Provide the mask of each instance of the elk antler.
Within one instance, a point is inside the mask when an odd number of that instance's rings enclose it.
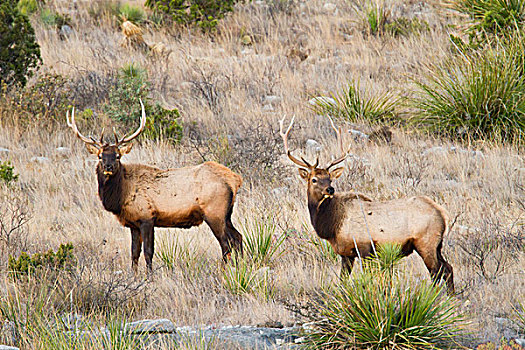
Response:
[[[139,101],[141,105],[141,109],[142,113],[141,116],[140,124],[137,130],[132,134],[119,140],[115,130],[113,130],[116,141],[116,146],[119,146],[125,143],[127,143],[131,141],[139,135],[143,130],[146,124],[146,115],[144,106],[140,98]]]
[[[310,165],[305,159],[301,157],[301,160],[299,160],[292,155],[291,152],[288,147],[287,139],[288,135],[290,132],[293,125],[295,116],[293,116],[290,124],[286,131],[287,132],[283,132],[284,121],[286,117],[285,115],[280,121],[280,134],[283,140],[285,151],[290,160],[301,167],[305,167],[310,169],[314,169],[318,164],[318,159],[316,162],[315,166]]]
[[[334,166],[340,163],[346,159],[347,155],[347,154],[344,149],[343,145],[343,141],[341,135],[341,128],[337,129],[334,124],[332,119],[329,115],[328,117],[330,121],[331,125],[331,127],[336,131],[339,147],[342,153],[342,156],[332,161],[325,169],[327,170],[333,166]]]
[[[97,148],[99,148],[103,147],[103,143],[102,139],[103,135],[102,133],[101,142],[97,141],[92,137],[88,138],[83,135],[79,132],[78,128],[76,125],[74,114],[75,110],[73,106],[71,116],[71,120],[69,117],[69,111],[67,111],[66,117],[67,121],[67,125],[71,128],[78,138],[79,138],[84,142],[88,144],[92,145]]]

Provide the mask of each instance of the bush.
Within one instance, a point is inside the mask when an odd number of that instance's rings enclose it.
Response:
[[[173,143],[178,143],[182,137],[182,127],[179,123],[180,117],[180,112],[176,109],[170,110],[163,108],[160,104],[156,103],[152,104],[148,95],[150,88],[145,71],[139,66],[133,64],[129,64],[121,69],[117,84],[109,91],[109,101],[104,107],[106,114],[112,119],[122,124],[126,127],[136,127],[137,119],[141,112],[139,98],[144,102],[145,110],[147,117],[146,126],[142,136],[151,139],[162,139],[167,140]]]
[[[240,0],[146,0],[145,5],[146,6],[169,16],[177,23],[185,25],[196,25],[203,30],[210,30],[216,27],[219,20],[223,18],[228,12],[232,12],[235,4]]]
[[[412,119],[417,125],[446,136],[463,139],[485,139],[503,141],[519,141],[523,139],[525,131],[525,94],[524,53],[525,45],[522,39],[522,33],[500,42],[493,48],[487,48],[481,52],[469,51],[450,59],[443,64],[434,67],[429,73],[426,82],[417,82],[419,90],[412,104],[418,112]]]
[[[374,124],[378,123],[393,122],[396,118],[396,108],[398,104],[398,98],[391,94],[387,93],[373,97],[367,96],[362,93],[358,83],[352,82],[349,86],[340,93],[332,96],[331,98],[314,98],[314,109],[317,113],[329,115],[333,117],[340,118],[351,122],[364,121]]]
[[[146,16],[144,11],[141,7],[135,6],[128,4],[124,4],[121,6],[119,6],[118,10],[119,16],[121,20],[126,21],[126,20],[134,23],[137,24],[144,22]]]
[[[343,348],[372,349],[419,349],[440,348],[446,346],[462,332],[455,323],[462,319],[456,313],[458,305],[456,301],[446,295],[442,287],[434,285],[429,282],[419,281],[415,283],[397,270],[396,264],[401,257],[401,246],[381,246],[378,251],[378,256],[363,261],[363,271],[352,278],[346,278],[332,290],[328,290],[319,307],[320,317],[323,321],[317,322],[313,330],[306,334],[306,348],[343,349]]]
[[[0,163],[0,180],[2,180],[6,185],[10,185],[13,182],[17,181],[19,175],[14,173],[14,168],[9,161],[5,161]]]
[[[68,269],[75,265],[76,260],[73,253],[73,244],[70,243],[66,244],[61,244],[56,253],[51,250],[44,253],[37,253],[30,255],[24,252],[17,258],[10,256],[8,263],[8,269],[12,276],[18,278],[26,275],[35,273],[35,271],[46,269],[54,271]]]
[[[10,85],[19,82],[22,86],[26,84],[27,80],[32,74],[32,69],[36,68],[41,61],[40,50],[38,43],[36,41],[34,31],[27,16],[22,14],[17,7],[17,1],[13,0],[3,0],[0,5],[0,35],[0,86],[4,84]]]

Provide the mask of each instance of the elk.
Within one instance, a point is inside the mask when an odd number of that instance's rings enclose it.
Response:
[[[96,170],[99,196],[105,209],[115,215],[121,224],[131,229],[131,246],[132,268],[137,273],[142,244],[147,268],[151,273],[154,250],[154,227],[188,228],[199,225],[205,221],[219,242],[225,262],[229,259],[232,249],[242,252],[242,237],[232,224],[231,217],[236,195],[242,182],[243,178],[226,167],[215,162],[208,162],[195,166],[164,170],[141,164],[122,164],[120,158],[131,151],[133,141],[143,130],[147,121],[144,106],[140,100],[142,111],[140,125],[134,133],[120,139],[114,130],[115,143],[103,143],[104,129],[99,141],[92,137],[82,136],[75,122],[74,109],[71,114],[67,113],[67,124],[86,145],[88,151],[98,156],[99,160]]]
[[[299,174],[307,183],[307,199],[311,222],[318,236],[328,241],[336,253],[341,256],[342,266],[342,273],[351,273],[353,263],[356,257],[368,257],[377,244],[392,243],[402,246],[402,254],[407,257],[415,250],[422,258],[434,282],[444,279],[449,294],[454,294],[453,269],[444,259],[441,253],[443,237],[449,230],[449,218],[446,210],[426,196],[404,198],[380,202],[373,200],[366,195],[355,192],[336,193],[331,183],[343,173],[344,167],[329,170],[346,159],[346,153],[343,148],[340,130],[336,129],[331,119],[332,128],[336,131],[342,155],[323,168],[319,167],[319,158],[313,166],[303,158],[299,159],[293,156],[288,147],[287,139],[294,122],[293,117],[287,130],[283,131],[284,117],[280,122],[280,134],[283,140],[285,152],[290,160],[299,166]]]

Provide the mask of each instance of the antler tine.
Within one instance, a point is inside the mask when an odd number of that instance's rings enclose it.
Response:
[[[341,156],[330,163],[326,168],[326,170],[340,163],[345,160],[347,156],[347,152],[345,152],[343,145],[343,141],[341,135],[341,128],[337,129],[331,117],[329,116],[327,117],[329,118],[331,125],[332,129],[336,132],[337,137],[340,150],[342,154]]]
[[[283,133],[284,121],[286,117],[285,115],[280,121],[280,134],[283,140],[285,151],[289,159],[297,165],[301,167],[305,167],[311,169],[312,167],[308,162],[301,157],[302,161],[294,157],[288,147],[288,145],[287,138],[292,128],[294,122],[295,116],[293,116],[291,121],[285,133],[284,131]]]
[[[139,101],[141,105],[141,110],[142,112],[141,117],[140,124],[138,128],[132,135],[125,137],[121,140],[117,142],[117,146],[121,144],[130,142],[131,141],[139,135],[143,130],[146,124],[146,116],[145,109],[143,103],[141,99],[139,99]]]
[[[103,127],[101,132],[100,141],[101,144],[104,144],[104,135],[105,127]]]
[[[76,124],[74,114],[75,109],[73,106],[70,120],[69,111],[67,111],[66,116],[67,124],[73,131],[77,137],[81,139],[84,143],[90,144],[98,148],[102,147],[102,144],[98,142],[92,138],[89,138],[85,136],[80,133]]]
[[[116,144],[117,144],[119,143],[119,139],[117,134],[116,131],[115,127],[113,127],[113,132]]]

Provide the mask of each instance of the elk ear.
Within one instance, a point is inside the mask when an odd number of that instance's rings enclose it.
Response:
[[[305,180],[307,180],[309,175],[309,174],[308,170],[301,168],[299,168],[298,171],[299,171],[299,175]]]
[[[98,155],[99,154],[101,149],[91,144],[87,143],[85,144],[86,148],[90,154]]]
[[[132,143],[128,143],[121,147],[119,147],[119,151],[121,155],[124,155],[130,152],[132,148],[133,144]]]
[[[330,177],[331,179],[335,179],[339,178],[342,174],[344,169],[343,167],[339,167],[330,172]]]

